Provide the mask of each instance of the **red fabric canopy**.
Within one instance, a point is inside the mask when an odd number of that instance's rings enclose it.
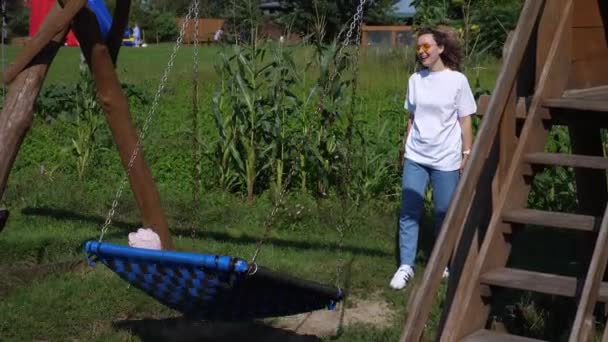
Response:
[[[30,25],[29,34],[32,38],[37,32],[49,11],[53,6],[56,0],[30,0]],[[79,46],[79,43],[71,29],[67,35],[65,44],[68,46]]]

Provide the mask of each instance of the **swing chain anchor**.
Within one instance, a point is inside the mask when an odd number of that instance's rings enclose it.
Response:
[[[144,139],[153,117],[155,115],[159,102],[160,98],[165,87],[170,73],[173,67],[178,50],[182,43],[185,34],[186,24],[192,19],[193,13],[198,7],[199,0],[194,0],[189,9],[180,29],[179,35],[173,49],[171,56],[161,78],[158,88],[142,129],[140,135],[129,161],[126,173],[122,179],[116,193],[110,209],[108,213],[99,238],[99,242],[102,241],[110,226],[121,196],[126,185],[135,161],[141,148]]]

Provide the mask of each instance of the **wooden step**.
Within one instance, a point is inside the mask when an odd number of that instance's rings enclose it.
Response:
[[[543,340],[540,340],[521,336],[502,333],[485,329],[477,331],[470,335],[462,339],[461,342],[479,342],[483,341],[502,342],[539,342]]]
[[[540,152],[536,153],[525,154],[524,161],[531,164],[540,165],[565,166],[568,167],[582,168],[606,170],[608,169],[608,158],[596,156],[579,155],[575,154],[545,153]]]
[[[596,99],[608,99],[608,85],[599,86],[595,87],[579,89],[569,89],[565,91],[562,96],[563,98]]]
[[[549,227],[561,228],[588,231],[595,231],[598,223],[598,218],[593,216],[556,212],[545,211],[533,209],[514,209],[503,213],[502,218],[505,222],[511,223]]]
[[[577,278],[523,270],[510,268],[498,268],[485,273],[481,276],[480,281],[483,284],[536,292],[574,298],[577,294]],[[608,302],[608,282],[602,282],[600,285],[598,301],[603,302]]]
[[[555,98],[551,99],[548,99],[543,102],[543,107],[555,109],[566,109],[578,111],[604,112],[608,112],[608,99],[592,99],[570,98]]]

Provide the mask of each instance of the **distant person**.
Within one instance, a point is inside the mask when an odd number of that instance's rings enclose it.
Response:
[[[133,34],[135,47],[140,47],[141,45],[141,31],[137,23],[136,23],[133,30]]]
[[[404,106],[410,114],[399,156],[403,166],[401,207],[399,215],[399,231],[400,265],[390,282],[392,289],[402,289],[414,275],[414,265],[419,233],[419,220],[424,209],[424,202],[427,185],[431,182],[435,220],[435,233],[439,232],[471,150],[473,137],[471,117],[477,110],[476,102],[466,76],[459,71],[462,60],[461,47],[459,41],[443,30],[424,28],[417,32],[416,56],[421,69],[410,76]],[[449,270],[446,266],[444,278],[449,276]]]
[[[214,35],[214,42],[216,43],[220,43],[222,41],[223,35],[224,32],[222,28],[221,28],[217,30]]]

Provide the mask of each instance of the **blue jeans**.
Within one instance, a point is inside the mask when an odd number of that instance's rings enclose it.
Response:
[[[433,169],[416,163],[406,158],[404,163],[402,181],[402,201],[399,220],[399,232],[400,260],[402,264],[414,265],[418,241],[419,229],[419,220],[424,208],[425,191],[430,178],[432,184],[435,225],[435,234],[437,234],[441,226],[446,213],[449,207],[451,200],[459,182],[460,174],[460,170],[448,171],[442,171]]]

